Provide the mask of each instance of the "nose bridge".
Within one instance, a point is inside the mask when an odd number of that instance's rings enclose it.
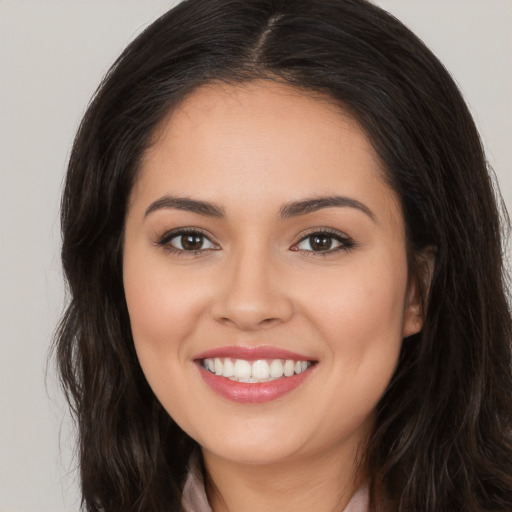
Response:
[[[288,319],[293,311],[292,304],[284,285],[283,275],[279,271],[277,259],[270,249],[268,245],[252,240],[232,251],[226,260],[224,275],[220,276],[222,284],[222,291],[215,300],[214,317],[221,322],[235,325],[242,330],[252,330],[272,325]]]

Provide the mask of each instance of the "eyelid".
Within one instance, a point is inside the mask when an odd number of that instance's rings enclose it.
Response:
[[[341,250],[347,251],[357,246],[352,238],[343,232],[330,228],[312,228],[305,233],[302,233],[300,237],[289,249],[311,257],[331,255]],[[213,250],[221,250],[221,246],[212,240],[213,237],[200,228],[194,227],[181,227],[167,231],[159,237],[156,245],[164,248],[168,251],[177,255],[183,255],[194,256],[203,255]],[[188,234],[197,234],[203,237],[216,247],[196,250],[187,250],[178,248],[170,245],[170,241],[175,238]],[[302,242],[314,235],[326,235],[336,240],[340,245],[324,251],[319,251],[300,249],[297,246]]]
[[[212,237],[200,228],[192,227],[180,227],[167,231],[162,235],[158,237],[157,245],[164,248],[170,252],[179,255],[198,255],[202,253],[206,253],[213,250],[219,250],[220,248],[218,244],[212,240]],[[211,243],[215,247],[211,248],[196,250],[188,250],[180,249],[170,245],[170,241],[174,238],[188,234],[194,234],[202,236]]]
[[[298,241],[294,243],[290,249],[304,254],[304,255],[313,257],[318,256],[326,256],[331,255],[341,250],[344,251],[350,250],[356,246],[355,241],[345,233],[331,228],[313,228],[306,233],[302,233]],[[325,251],[317,251],[301,249],[297,248],[297,245],[314,235],[326,235],[335,239],[340,244],[336,247]]]

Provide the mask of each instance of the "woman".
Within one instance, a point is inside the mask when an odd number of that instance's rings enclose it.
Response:
[[[86,510],[127,511],[183,510],[196,512],[237,510],[455,511],[510,510],[512,506],[512,430],[511,320],[504,284],[499,214],[478,135],[465,103],[445,69],[414,35],[388,14],[364,0],[186,0],[154,23],[126,49],[106,77],[84,117],[71,156],[62,204],[63,262],[72,297],[56,342],[62,379],[78,421],[83,499]]]

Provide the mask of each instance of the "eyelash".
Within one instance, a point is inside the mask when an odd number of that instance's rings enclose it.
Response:
[[[297,242],[293,245],[295,246],[308,239],[316,235],[324,235],[337,241],[340,245],[332,249],[324,251],[316,251],[300,249],[290,249],[301,253],[308,257],[314,257],[319,256],[324,257],[340,251],[347,251],[354,248],[356,244],[350,237],[338,231],[326,228],[313,231],[305,235]],[[205,252],[218,249],[185,250],[174,247],[169,243],[175,238],[186,235],[198,235],[208,240],[215,245],[206,234],[197,228],[180,228],[165,233],[156,244],[169,252],[177,256],[197,256]]]
[[[308,239],[316,235],[325,236],[339,242],[340,245],[332,249],[324,251],[318,251],[295,249],[292,250],[299,252],[308,257],[315,257],[319,256],[324,257],[331,255],[340,251],[348,251],[356,247],[356,243],[344,233],[332,229],[324,228],[312,231],[301,237],[301,239],[293,245],[295,246]]]
[[[200,230],[196,228],[181,228],[179,229],[173,230],[165,233],[160,239],[157,244],[157,245],[162,247],[169,252],[174,254],[178,256],[196,256],[208,250],[213,250],[211,249],[193,250],[189,251],[181,249],[176,248],[170,245],[171,240],[180,236],[187,235],[198,235],[207,239],[211,241],[209,237],[205,233]]]

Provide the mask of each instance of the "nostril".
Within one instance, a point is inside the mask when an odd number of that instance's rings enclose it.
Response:
[[[226,294],[220,294],[212,301],[210,312],[211,317],[221,324],[228,326],[236,326],[240,329],[245,330],[252,330],[272,327],[282,322],[288,321],[293,315],[293,307],[290,298],[284,294],[249,295],[247,290],[245,294],[240,294],[226,291]]]
[[[274,324],[279,322],[279,319],[277,318],[268,318],[263,320],[259,323],[263,326],[269,326],[274,325]]]
[[[269,328],[275,325],[281,321],[280,319],[275,317],[261,319],[263,320],[244,318],[231,318],[224,316],[219,318],[216,320],[225,325],[230,326],[235,326],[241,329],[245,330],[260,329],[264,329]]]

